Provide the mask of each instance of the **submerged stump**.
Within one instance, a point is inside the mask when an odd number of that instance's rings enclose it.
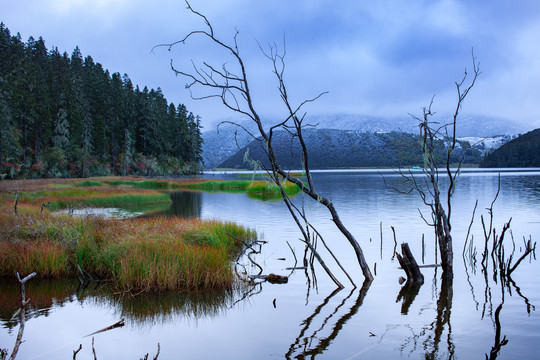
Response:
[[[418,265],[411,252],[409,247],[407,243],[402,243],[401,245],[402,251],[402,255],[395,253],[401,266],[405,272],[407,276],[407,283],[420,283],[420,284],[424,282],[424,277],[420,270]]]

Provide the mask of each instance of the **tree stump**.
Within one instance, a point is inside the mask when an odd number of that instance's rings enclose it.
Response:
[[[424,279],[423,275],[420,271],[419,267],[411,252],[409,247],[407,243],[402,243],[401,246],[403,255],[396,253],[399,262],[401,266],[405,272],[407,276],[407,283],[423,283]]]

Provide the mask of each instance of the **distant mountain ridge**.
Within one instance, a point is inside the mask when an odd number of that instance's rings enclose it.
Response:
[[[363,115],[347,114],[337,114],[328,116],[314,116],[309,118],[310,124],[318,124],[318,128],[336,129],[345,130],[353,130],[365,132],[387,133],[393,131],[400,131],[408,133],[418,133],[418,121],[411,116],[395,117],[380,117]],[[525,126],[504,118],[475,115],[460,115],[458,119],[457,132],[457,137],[491,137],[501,135],[516,135],[531,130]],[[442,125],[445,123],[449,124],[453,118],[450,114],[442,115],[436,114],[432,120],[437,121]]]
[[[307,129],[303,131],[303,135],[309,155],[310,169],[352,168],[371,167],[400,167],[423,166],[423,158],[418,135],[401,132],[378,133],[330,129]],[[275,131],[273,138],[273,148],[281,166],[286,169],[301,169],[303,166],[301,156],[302,152],[298,139],[292,139],[290,134],[284,131]],[[249,169],[253,166],[244,159],[247,158],[258,161],[268,168],[269,164],[262,141],[255,140],[219,165],[219,168]],[[468,143],[463,142],[458,144],[451,160],[452,163],[457,163],[463,158],[463,164],[478,164],[482,157],[479,151],[470,147]],[[437,144],[436,155],[437,161],[442,164],[445,160],[445,143],[441,141]]]
[[[508,142],[485,157],[480,166],[489,168],[490,167],[540,167],[540,128],[522,135]]]
[[[317,129],[328,129],[354,131],[361,133],[381,133],[400,132],[414,134],[418,133],[418,121],[409,116],[397,117],[382,117],[357,114],[336,114],[326,116],[318,115],[309,117],[305,122],[316,126]],[[483,153],[491,151],[517,135],[529,131],[526,127],[503,118],[484,116],[462,115],[459,119],[457,136],[461,138],[468,137],[472,145],[477,143],[476,147]],[[203,156],[205,168],[211,169],[216,167],[254,139],[239,127],[227,123],[219,127],[219,134],[215,128],[203,133]],[[234,120],[251,131],[256,131],[255,127],[251,121],[241,120]],[[435,119],[441,119],[440,122],[449,122],[451,117],[437,114]],[[264,124],[277,123],[268,121]]]

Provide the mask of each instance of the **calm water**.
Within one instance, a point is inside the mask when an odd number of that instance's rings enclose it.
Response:
[[[86,289],[78,289],[76,281],[46,282],[30,280],[27,291],[31,309],[18,359],[68,359],[82,343],[77,359],[93,359],[89,334],[125,318],[125,327],[94,335],[98,359],[128,358],[137,359],[149,353],[152,358],[159,342],[162,350],[159,359],[244,359],[291,358],[356,359],[434,358],[483,359],[505,335],[507,342],[498,353],[499,359],[535,359],[540,352],[540,316],[536,307],[540,304],[540,262],[527,258],[512,275],[514,283],[505,287],[493,272],[491,258],[486,274],[479,265],[484,247],[480,215],[489,220],[487,209],[497,192],[498,172],[466,172],[460,177],[454,199],[453,222],[455,276],[453,283],[441,283],[439,268],[422,268],[426,281],[421,287],[403,290],[397,279],[404,274],[394,258],[393,225],[398,243],[408,242],[418,262],[428,265],[436,262],[432,231],[419,216],[418,209],[429,215],[416,194],[404,195],[386,188],[378,172],[316,172],[315,181],[319,191],[333,200],[344,222],[358,239],[372,268],[376,265],[376,279],[369,288],[361,288],[362,278],[348,243],[336,233],[326,210],[307,200],[304,205],[312,223],[316,224],[326,240],[358,283],[355,290],[333,264],[332,268],[347,288],[338,291],[322,270],[316,265],[315,278],[301,270],[285,270],[296,263],[286,241],[293,247],[301,265],[303,249],[299,233],[281,201],[261,202],[240,194],[174,193],[172,209],[162,211],[162,215],[210,218],[234,221],[255,228],[267,242],[255,260],[264,267],[264,273],[290,274],[289,283],[284,285],[264,283],[234,291],[191,295],[171,294],[126,298],[92,285]],[[504,223],[512,217],[511,226],[517,259],[525,237],[538,241],[540,232],[540,171],[505,171],[500,174],[501,192],[494,206],[494,225],[499,235]],[[18,289],[13,283],[0,286],[0,348],[12,349],[18,329],[18,321],[11,318],[18,305]],[[475,267],[462,257],[464,240],[476,199],[478,206],[472,230],[477,262]],[[400,187],[400,177],[386,171],[386,183],[392,186]],[[513,249],[511,236],[506,236],[506,257]],[[235,178],[229,174],[206,175],[218,178]],[[254,273],[258,271],[245,260],[246,269]],[[294,198],[301,206],[302,196]]]

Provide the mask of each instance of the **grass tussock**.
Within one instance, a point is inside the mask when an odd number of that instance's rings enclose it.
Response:
[[[35,271],[43,278],[57,278],[77,275],[77,265],[98,278],[110,280],[120,291],[156,291],[202,289],[218,289],[231,287],[236,278],[231,267],[231,260],[242,248],[243,244],[232,237],[251,242],[257,237],[255,232],[233,223],[172,218],[136,218],[127,220],[87,218],[77,218],[64,215],[55,215],[47,211],[41,212],[41,204],[48,201],[57,208],[75,204],[82,204],[90,206],[121,207],[125,204],[156,202],[164,201],[163,195],[170,201],[168,195],[146,189],[114,191],[93,189],[89,186],[44,189],[28,193],[20,193],[17,207],[18,215],[13,212],[14,194],[0,196],[0,276],[12,276],[16,271],[25,274]]]

